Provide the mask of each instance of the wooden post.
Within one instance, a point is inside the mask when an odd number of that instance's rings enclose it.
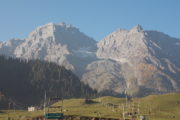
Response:
[[[123,104],[123,120],[125,120],[125,109]]]
[[[134,103],[132,103],[132,113],[134,113]]]

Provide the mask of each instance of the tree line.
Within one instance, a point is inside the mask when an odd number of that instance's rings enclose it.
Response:
[[[38,104],[43,101],[44,94],[46,91],[47,97],[75,98],[88,97],[96,96],[95,95],[97,94],[95,90],[93,90],[88,86],[83,84],[76,75],[73,74],[72,71],[65,69],[65,67],[57,65],[57,64],[49,62],[38,60],[28,60],[16,58],[1,56],[0,57],[0,92],[2,93],[9,98],[16,102],[28,105],[31,104]],[[0,106],[1,104],[1,99],[0,101]]]

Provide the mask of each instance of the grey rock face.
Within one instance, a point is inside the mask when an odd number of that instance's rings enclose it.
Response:
[[[162,33],[154,31],[147,31],[143,30],[141,26],[137,25],[129,31],[120,29],[112,33],[106,37],[97,44],[98,48],[96,55],[100,59],[104,60],[108,60],[108,63],[104,63],[96,61],[88,65],[87,72],[83,77],[82,81],[90,85],[91,87],[100,91],[108,89],[111,90],[117,94],[121,94],[126,92],[130,95],[145,95],[146,93],[159,92],[164,92],[175,91],[180,89],[180,55],[179,39],[172,38]],[[106,68],[100,68],[104,70],[103,73],[98,71],[97,70],[99,66],[103,66]],[[115,65],[112,61],[116,61]],[[120,89],[116,89],[118,85]],[[147,91],[143,92],[140,91]]]
[[[14,56],[14,53],[13,55],[15,48],[16,50],[17,45],[18,47],[23,41],[24,43],[24,40],[16,39],[11,39],[11,40],[4,42],[0,42],[0,54],[2,54],[8,56]]]
[[[87,71],[83,76],[82,81],[86,84],[87,84],[92,88],[98,90],[98,92],[111,91],[113,92],[111,93],[116,93],[123,92],[125,89],[126,83],[122,76],[122,70],[121,65],[117,62],[112,60],[108,60],[108,59],[106,60],[100,60],[93,62],[87,66]]]
[[[124,30],[118,30],[109,35],[103,40],[99,42],[97,46],[98,46],[97,56],[100,58],[108,58],[117,60],[123,62],[139,62],[145,58],[147,55],[148,57],[148,52],[149,52],[145,42],[145,38],[144,33],[141,27],[140,26],[136,26],[131,30],[130,31]],[[135,60],[131,58],[136,58]]]
[[[28,37],[20,44],[13,46],[13,49],[8,53],[7,49],[2,52],[7,53],[11,56],[14,56],[19,58],[28,59],[39,59],[57,63],[57,64],[65,66],[68,69],[70,69],[75,72],[80,76],[82,74],[82,70],[79,70],[78,66],[79,67],[83,68],[82,69],[86,68],[84,64],[79,64],[81,63],[80,59],[86,62],[87,65],[89,63],[91,59],[95,59],[96,43],[96,41],[91,38],[87,36],[76,28],[71,25],[63,23],[57,24],[50,23],[39,27],[30,33]],[[73,56],[76,56],[75,60],[73,60]]]
[[[76,73],[81,78],[81,81],[100,92],[109,94],[118,95],[126,93],[132,96],[140,96],[156,92],[167,92],[179,90],[180,88],[180,39],[173,38],[163,33],[155,31],[145,31],[139,24],[130,30],[126,30],[120,29],[112,33],[97,43],[95,40],[87,36],[71,25],[63,23],[57,24],[50,23],[39,27],[30,33],[28,37],[23,40],[13,39],[6,42],[0,43],[0,54],[26,59],[39,59],[57,63],[57,64],[62,65]]]

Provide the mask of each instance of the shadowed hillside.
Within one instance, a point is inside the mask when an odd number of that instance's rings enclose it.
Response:
[[[41,102],[39,101],[42,101],[45,91],[46,91],[48,97],[53,96],[57,96],[65,98],[75,98],[91,96],[97,93],[94,91],[86,85],[80,82],[80,80],[70,71],[65,69],[65,67],[59,66],[53,63],[41,61],[39,60],[30,60],[30,61],[11,58],[7,58],[3,56],[0,56],[0,92],[12,100],[9,101],[14,101],[18,103],[25,104],[36,104]]]

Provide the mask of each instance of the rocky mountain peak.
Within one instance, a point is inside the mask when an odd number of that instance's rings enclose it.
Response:
[[[88,36],[81,32],[75,27],[69,24],[63,22],[61,23],[49,23],[36,28],[36,29],[32,31],[29,35],[23,42],[23,43],[16,47],[12,54],[17,57],[19,58],[30,59],[39,59],[48,61],[56,63],[64,66],[68,69],[70,69],[76,71],[83,71],[78,69],[77,69],[80,65],[82,69],[85,65],[83,64],[79,65],[78,63],[79,59],[83,60],[85,63],[90,62],[90,58],[92,58],[89,56],[95,56],[94,52],[96,51],[96,41]],[[75,57],[72,59],[73,56],[77,56]],[[89,57],[86,61],[87,57]],[[84,65],[83,67],[81,66]]]
[[[146,45],[146,42],[144,32],[140,32],[144,30],[142,28],[139,24],[132,29],[130,30],[129,31],[120,29],[112,33],[106,37],[98,43],[98,47],[97,56],[101,58],[108,58],[120,61],[123,59],[124,62],[125,58],[127,61],[131,60],[131,61],[135,59],[130,59],[136,57],[136,60],[134,61],[140,61],[147,56],[148,56],[148,49]]]
[[[54,36],[55,34],[56,33],[69,32],[73,33],[71,32],[79,32],[79,29],[78,29],[70,24],[67,24],[63,22],[57,24],[55,23],[50,22],[52,23],[49,23],[38,27],[30,33],[28,37],[32,38],[32,37],[36,36],[45,37]]]
[[[72,28],[78,30],[79,30],[79,29],[75,27],[71,24],[66,24],[65,22],[61,22],[61,23],[55,25],[59,25],[66,28]]]
[[[11,40],[6,42],[0,43],[0,54],[4,54],[8,56],[12,56],[27,59],[40,59],[56,63],[74,71],[79,77],[82,77],[82,81],[98,91],[103,92],[107,91],[113,93],[121,94],[125,91],[129,91],[129,94],[134,95],[140,91],[147,90],[150,92],[166,92],[171,90],[175,90],[179,89],[180,83],[180,54],[176,51],[180,51],[180,40],[169,36],[160,32],[154,31],[146,31],[139,25],[137,25],[130,30],[119,29],[105,37],[105,38],[97,43],[95,40],[81,32],[75,27],[71,25],[61,22],[63,23],[49,23],[45,25],[39,27],[30,33],[28,37],[21,41],[17,42],[17,40]],[[133,91],[137,91],[134,94]]]
[[[111,60],[116,61],[114,65],[112,61],[108,61],[109,64],[102,62],[97,62],[99,61],[94,62],[87,67],[91,68],[88,72],[84,74],[83,80],[90,85],[95,85],[95,89],[103,91],[99,87],[104,83],[103,92],[108,88],[112,87],[111,92],[116,92],[117,89],[112,85],[119,84],[121,90],[118,89],[119,93],[123,93],[119,91],[127,91],[128,94],[133,95],[141,93],[140,91],[146,90],[149,92],[165,92],[179,89],[180,82],[180,74],[179,76],[180,70],[180,66],[179,62],[180,58],[175,51],[180,51],[178,44],[180,40],[175,38],[170,37],[167,35],[160,32],[154,31],[144,31],[140,25],[137,25],[130,30],[124,30],[120,29],[112,33],[107,36],[97,44],[98,49],[96,54],[100,61],[105,60]],[[111,64],[113,64],[115,71],[120,71],[117,73],[113,73],[108,71],[108,69],[112,68]],[[112,78],[111,82],[115,82],[115,84],[107,81]],[[113,78],[115,76],[121,76],[121,78]],[[96,68],[92,68],[97,64]],[[101,78],[97,78],[98,75]],[[102,75],[102,70],[104,70]],[[106,68],[102,67],[106,66]],[[127,86],[124,88],[122,87]]]
[[[138,25],[135,26],[129,31],[133,33],[139,32],[142,32],[143,30],[142,26],[138,24]]]
[[[39,27],[32,31],[26,39],[30,43],[34,42],[36,43],[40,43],[45,42],[49,44],[53,43],[58,44],[65,45],[67,46],[69,50],[76,50],[80,48],[92,46],[95,46],[96,42],[95,40],[87,36],[83,33],[79,31],[79,29],[75,27],[70,24],[67,24],[63,22],[61,23],[49,23]]]

